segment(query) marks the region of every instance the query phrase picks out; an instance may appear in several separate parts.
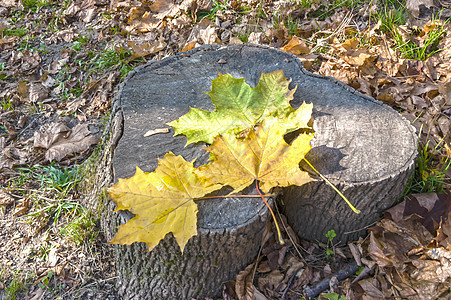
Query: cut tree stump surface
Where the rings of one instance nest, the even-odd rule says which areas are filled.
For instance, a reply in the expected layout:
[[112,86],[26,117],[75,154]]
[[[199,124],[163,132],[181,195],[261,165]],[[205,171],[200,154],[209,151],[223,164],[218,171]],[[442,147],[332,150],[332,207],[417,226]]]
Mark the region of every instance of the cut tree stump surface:
[[[336,231],[338,239],[346,242],[364,234],[360,229],[376,221],[382,211],[393,205],[402,192],[413,169],[417,152],[417,143],[413,128],[402,116],[386,105],[360,94],[337,80],[314,75],[306,71],[295,56],[275,49],[257,45],[213,46],[209,45],[159,61],[152,61],[127,76],[115,101],[118,118],[123,118],[122,129],[109,138],[117,139],[122,134],[114,152],[113,163],[116,180],[132,176],[137,166],[148,173],[156,169],[158,160],[170,151],[191,161],[196,158],[197,165],[205,163],[208,157],[200,144],[185,146],[186,136],[173,136],[173,129],[165,124],[178,118],[189,111],[190,107],[214,110],[211,100],[204,92],[211,90],[211,81],[220,74],[229,73],[236,78],[241,77],[254,88],[262,73],[283,69],[286,77],[292,79],[290,88],[298,87],[291,105],[296,108],[304,101],[313,104],[313,113],[315,136],[312,142],[313,148],[306,157],[319,171],[335,184],[362,213],[356,215],[335,192],[320,180],[300,187],[290,187],[279,190],[282,207],[290,225],[303,238],[324,240],[324,234],[332,228]],[[257,198],[229,198],[225,200],[199,200],[198,227],[199,235],[189,241],[182,257],[172,236],[168,235],[151,253],[146,252],[147,247],[141,243],[116,247],[120,294],[126,299],[136,297],[143,299],[204,297],[221,295],[221,283],[234,278],[235,274],[254,259],[259,249],[268,213],[262,200]],[[132,216],[129,212],[119,212],[117,221],[103,222],[110,226],[124,222]],[[148,130],[168,128],[170,132],[143,137]]]

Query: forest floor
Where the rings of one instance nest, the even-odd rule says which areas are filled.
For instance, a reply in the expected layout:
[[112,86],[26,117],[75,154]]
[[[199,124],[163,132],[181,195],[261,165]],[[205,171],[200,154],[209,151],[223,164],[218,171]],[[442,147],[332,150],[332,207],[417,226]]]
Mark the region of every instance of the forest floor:
[[0,299],[119,299],[114,291],[115,275],[113,245],[108,245],[98,227],[99,219],[82,205],[77,185],[80,181],[84,162],[94,149],[108,120],[110,106],[121,82],[130,71],[150,60],[157,60],[206,44],[222,45],[252,43],[268,45],[298,56],[310,72],[337,78],[362,93],[386,103],[401,113],[418,131],[420,152],[415,172],[399,205],[387,212],[383,220],[370,229],[367,237],[348,245],[335,244],[333,231],[328,232],[328,244],[299,240],[287,225],[283,234],[291,233],[291,242],[281,247],[273,238],[268,239],[258,259],[224,287],[224,299],[299,299],[303,297],[320,297],[328,299],[431,298],[450,296],[451,276],[451,83],[451,3],[444,0],[298,0],[294,1],[214,0],[160,0],[156,1],[114,0],[0,0]]

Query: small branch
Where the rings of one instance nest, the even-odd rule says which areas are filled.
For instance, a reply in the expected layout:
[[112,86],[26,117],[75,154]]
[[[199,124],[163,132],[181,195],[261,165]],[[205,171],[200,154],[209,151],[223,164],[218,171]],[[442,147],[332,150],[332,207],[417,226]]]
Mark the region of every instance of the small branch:
[[276,195],[274,194],[269,194],[261,195],[263,194],[255,195],[237,195],[230,194],[226,195],[210,196],[198,198],[196,200],[212,199],[217,198],[222,198],[239,197],[252,198],[271,197]]
[[291,286],[293,281],[297,274],[302,268],[298,270],[290,277],[286,287],[280,299],[283,300],[285,299],[286,295],[289,290]]
[[339,281],[343,280],[352,275],[359,269],[359,267],[355,262],[353,263],[348,265],[343,269],[338,272],[338,273],[323,280],[317,284],[312,288],[306,286],[304,289],[305,296],[308,298],[312,298],[317,296],[322,292],[328,288],[329,288],[331,279],[334,277]]

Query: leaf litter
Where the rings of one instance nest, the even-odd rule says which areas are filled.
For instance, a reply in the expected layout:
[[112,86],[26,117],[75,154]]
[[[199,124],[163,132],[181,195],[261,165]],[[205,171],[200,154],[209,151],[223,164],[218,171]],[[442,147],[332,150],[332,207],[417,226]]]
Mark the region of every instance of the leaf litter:
[[[189,1],[94,1],[74,2],[50,1],[54,5],[30,6],[29,1],[0,1],[0,109],[0,149],[1,215],[0,224],[1,240],[0,263],[8,270],[22,270],[23,274],[36,274],[36,284],[52,271],[51,285],[63,284],[65,294],[90,296],[81,283],[97,285],[97,295],[108,295],[112,289],[109,281],[94,281],[113,272],[113,267],[99,257],[112,255],[104,246],[97,246],[98,252],[87,253],[76,249],[57,233],[63,224],[52,224],[44,212],[38,213],[50,196],[43,191],[33,195],[39,189],[39,181],[30,177],[22,187],[30,192],[19,192],[15,182],[24,171],[19,169],[62,159],[61,163],[71,166],[81,163],[91,150],[97,130],[80,134],[77,139],[85,146],[71,148],[67,134],[77,128],[86,128],[85,122],[101,123],[117,90],[117,85],[132,68],[151,59],[160,59],[210,42],[224,45],[248,42],[270,45],[298,56],[308,71],[338,78],[362,93],[374,97],[398,110],[418,129],[420,142],[433,152],[431,169],[438,169],[451,154],[451,78],[449,74],[451,53],[450,25],[443,22],[450,16],[447,1],[408,0],[406,10],[408,22],[395,26],[401,36],[410,40],[418,47],[425,45],[430,32],[442,26],[445,33],[436,46],[439,51],[423,61],[405,57],[392,35],[375,17],[382,7],[381,1],[365,1],[359,6],[330,6],[328,1],[311,1],[310,5],[295,5],[286,1],[227,1],[221,6],[219,2],[205,0]],[[371,230],[367,238],[350,246],[337,245],[346,258],[336,255],[334,262],[324,255],[324,244],[296,240],[288,225],[283,229],[289,246],[278,249],[274,233],[266,240],[265,253],[255,262],[256,272],[245,271],[232,288],[226,289],[225,298],[237,291],[238,297],[253,297],[260,299],[299,298],[306,286],[313,287],[324,278],[331,278],[352,261],[364,268],[358,277],[341,280],[337,292],[350,298],[405,297],[430,298],[442,296],[449,281],[450,224],[447,197],[445,193],[411,195],[399,212],[393,212]],[[46,153],[53,147],[34,147],[34,138],[39,132],[47,134],[46,140],[60,141],[61,149],[54,156]],[[35,285],[24,291],[31,297],[49,293]],[[70,130],[50,133],[44,130],[65,123]],[[13,212],[24,207],[29,196],[33,196],[24,215],[14,217]],[[45,253],[51,253],[56,266],[48,267]],[[90,263],[99,266],[105,273],[92,273]],[[304,265],[293,271],[294,257]],[[442,10],[442,17],[431,20],[429,16]],[[34,222],[26,222],[27,215],[38,214]],[[0,287],[8,287],[9,280],[1,277]],[[450,167],[442,180],[449,183]],[[74,192],[68,200],[78,199]]]

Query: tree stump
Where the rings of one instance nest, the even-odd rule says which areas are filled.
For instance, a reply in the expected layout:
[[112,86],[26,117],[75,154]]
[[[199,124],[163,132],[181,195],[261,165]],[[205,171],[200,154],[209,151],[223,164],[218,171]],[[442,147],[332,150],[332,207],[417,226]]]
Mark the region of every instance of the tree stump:
[[[207,156],[199,144],[184,147],[187,138],[181,136],[173,137],[173,130],[165,124],[178,118],[189,111],[189,107],[214,110],[211,100],[204,92],[211,90],[211,80],[222,74],[229,73],[236,78],[242,77],[254,88],[261,74],[283,69],[286,77],[292,79],[290,88],[298,87],[291,105],[298,107],[303,101],[312,102],[315,136],[307,159],[324,175],[334,183],[362,213],[356,215],[335,192],[320,180],[303,186],[280,189],[279,193],[284,211],[292,228],[303,238],[324,240],[324,233],[333,228],[341,241],[353,240],[364,233],[361,229],[377,220],[381,212],[394,204],[402,192],[414,166],[416,154],[416,137],[410,124],[391,108],[371,98],[366,97],[333,78],[325,78],[307,72],[295,56],[269,47],[253,45],[238,45],[226,47],[209,45],[159,61],[152,61],[138,68],[127,77],[114,101],[111,117],[104,134],[103,142],[86,165],[86,179],[83,185],[87,199],[102,216],[101,223],[108,239],[112,239],[118,226],[132,217],[131,213],[124,211],[112,214],[108,212],[115,209],[105,190],[115,179],[133,176],[137,164],[144,171],[151,172],[156,168],[158,159],[170,151],[189,160],[197,158],[197,166],[205,163]],[[124,299],[182,299],[216,297],[221,294],[222,283],[234,278],[237,272],[252,261],[257,255],[268,216],[268,212],[262,200],[257,198],[229,198],[199,201],[198,235],[189,241],[182,255],[171,233],[150,253],[144,243],[135,243],[129,246],[115,245],[119,295]],[[147,130],[169,128],[169,133],[143,137]],[[246,193],[254,194],[251,187]]]

